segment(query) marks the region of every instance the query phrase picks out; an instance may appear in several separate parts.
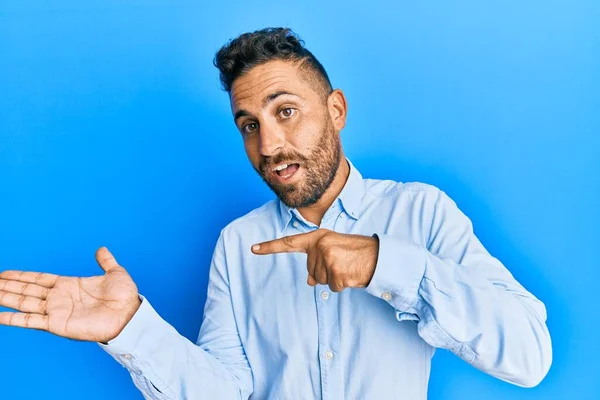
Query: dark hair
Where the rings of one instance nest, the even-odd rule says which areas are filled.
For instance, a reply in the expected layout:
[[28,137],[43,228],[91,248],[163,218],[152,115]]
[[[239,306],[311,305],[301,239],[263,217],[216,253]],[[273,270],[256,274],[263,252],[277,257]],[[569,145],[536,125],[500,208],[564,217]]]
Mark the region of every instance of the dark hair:
[[272,60],[281,60],[299,63],[299,68],[307,71],[312,79],[318,83],[319,89],[327,95],[331,92],[332,88],[329,78],[323,66],[308,49],[304,48],[304,42],[290,28],[267,28],[253,32],[245,33],[230,41],[217,52],[214,59],[214,65],[219,69],[222,88],[230,94],[232,82],[254,67]]

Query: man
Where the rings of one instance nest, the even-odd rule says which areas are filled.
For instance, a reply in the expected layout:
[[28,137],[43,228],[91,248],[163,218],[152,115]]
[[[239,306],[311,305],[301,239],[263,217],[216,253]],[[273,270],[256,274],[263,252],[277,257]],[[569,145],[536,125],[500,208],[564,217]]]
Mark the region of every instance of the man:
[[364,179],[343,153],[339,138],[346,121],[347,106],[343,91],[332,88],[325,69],[289,29],[273,28],[241,35],[223,47],[214,58],[224,88],[230,96],[232,112],[250,162],[278,198],[230,223],[220,234],[210,268],[207,302],[197,343],[183,337],[154,311],[127,273],[104,246],[95,255],[106,274],[86,279],[19,271],[5,271],[0,274],[0,304],[21,311],[0,313],[0,324],[47,330],[60,336],[96,342],[130,371],[134,383],[148,399],[322,399],[426,398],[431,359],[436,348],[444,348],[486,373],[527,388],[538,384],[548,372],[552,355],[545,306],[514,279],[500,261],[490,255],[473,233],[471,222],[444,192],[428,184]]

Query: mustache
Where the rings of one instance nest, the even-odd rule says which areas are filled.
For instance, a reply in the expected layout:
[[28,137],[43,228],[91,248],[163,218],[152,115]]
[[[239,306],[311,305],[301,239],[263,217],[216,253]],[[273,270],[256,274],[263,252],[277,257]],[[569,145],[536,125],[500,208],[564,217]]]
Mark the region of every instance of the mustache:
[[277,153],[276,155],[268,157],[262,157],[259,164],[259,169],[262,174],[264,174],[269,171],[276,166],[282,163],[287,160],[291,160],[303,162],[309,161],[307,157],[299,153],[291,152],[287,152],[285,153]]

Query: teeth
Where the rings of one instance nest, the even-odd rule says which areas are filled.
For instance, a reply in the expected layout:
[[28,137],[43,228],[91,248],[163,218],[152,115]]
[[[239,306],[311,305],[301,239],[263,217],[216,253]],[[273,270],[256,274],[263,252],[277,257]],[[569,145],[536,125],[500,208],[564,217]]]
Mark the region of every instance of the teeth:
[[288,167],[288,165],[287,164],[284,164],[280,165],[274,168],[275,171],[280,171]]

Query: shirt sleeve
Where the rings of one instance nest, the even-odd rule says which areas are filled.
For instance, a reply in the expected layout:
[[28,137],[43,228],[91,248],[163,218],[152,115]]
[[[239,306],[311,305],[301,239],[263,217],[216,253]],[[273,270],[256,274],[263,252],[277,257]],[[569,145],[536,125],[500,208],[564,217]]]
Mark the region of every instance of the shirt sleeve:
[[437,190],[436,202],[423,211],[423,221],[431,222],[430,236],[425,246],[387,234],[377,234],[379,241],[379,256],[373,277],[366,289],[368,293],[381,298],[394,307],[397,321],[412,320],[418,324],[418,334],[431,346],[447,349],[477,368],[502,380],[524,387],[534,387],[546,376],[552,361],[551,339],[546,324],[546,310],[544,304],[517,282],[501,262],[490,255],[474,234],[471,222],[442,190]]
[[147,299],[140,295],[142,302],[140,308],[118,336],[106,344],[97,343],[110,355],[129,371],[135,385],[146,399],[165,400],[206,398],[231,399],[247,399],[253,392],[252,374],[236,327],[229,289],[223,243],[221,234],[214,253],[209,274],[208,292],[201,329],[196,344],[182,336],[155,311]]

